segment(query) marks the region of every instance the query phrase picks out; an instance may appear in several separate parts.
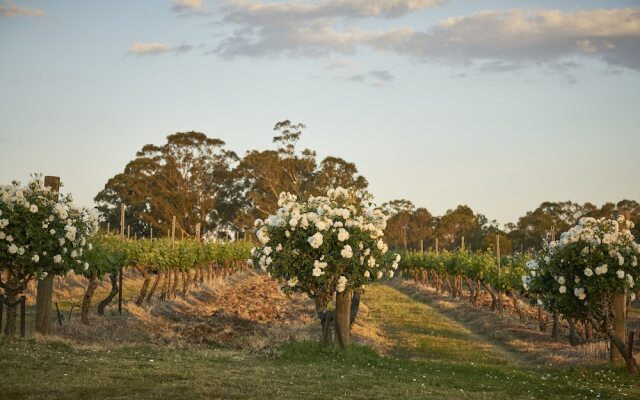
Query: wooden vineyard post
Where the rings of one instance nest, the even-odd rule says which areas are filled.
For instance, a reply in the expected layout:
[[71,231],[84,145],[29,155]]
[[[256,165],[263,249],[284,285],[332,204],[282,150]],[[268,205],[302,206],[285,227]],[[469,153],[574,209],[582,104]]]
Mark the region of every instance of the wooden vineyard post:
[[110,224],[108,221],[107,226],[107,234],[111,233],[110,232]]
[[420,253],[423,254],[424,252],[424,239],[421,239],[420,244]]
[[[613,304],[613,328],[615,335],[619,337],[624,342],[626,338],[627,293],[619,293],[614,295],[612,300]],[[610,362],[617,366],[623,366],[625,363],[625,358],[615,345],[614,346],[613,340],[610,340]],[[619,214],[627,219],[629,218],[628,212],[624,212]]]
[[4,306],[4,302],[5,298],[4,295],[0,295],[0,332],[2,329],[3,312]]
[[130,225],[128,225],[127,228],[127,239],[130,239]]
[[[501,261],[500,242],[500,238],[499,234],[496,234],[496,258],[497,262],[498,280],[500,283],[501,273]],[[502,315],[502,294],[500,290],[497,291],[498,301],[498,313]]]
[[436,236],[435,243],[435,251],[437,255],[439,252],[439,240]]
[[[43,335],[47,335],[50,331],[51,322],[50,319],[50,314],[52,306],[53,284],[54,274],[50,274],[37,282],[36,307],[36,331]],[[50,187],[53,193],[58,193],[60,188],[60,178],[53,176],[45,176],[44,181],[45,187]]]
[[26,298],[25,296],[21,296],[19,302],[20,300],[20,337],[24,338],[26,334]]
[[[123,283],[123,268],[121,267],[119,271],[119,276],[118,299],[118,310],[119,314],[122,314],[122,305]],[[124,239],[125,231],[125,215],[126,205],[123,203],[121,203],[120,212],[120,233],[121,239]]]
[[153,240],[153,227],[151,227],[150,230],[150,240]]
[[[167,298],[173,298],[175,293],[173,288],[177,287],[178,281],[177,282],[178,277],[176,273],[173,273],[173,285],[170,280],[172,273],[171,266],[168,271],[168,277],[167,281],[169,282],[167,292]],[[175,214],[172,218],[171,235],[171,252],[173,253],[175,246],[175,242],[176,220]]]
[[[634,339],[635,333],[634,331],[630,331],[628,337],[628,352],[627,356],[628,360],[633,358],[634,346]],[[635,366],[634,367],[633,362],[629,362],[628,364],[627,362],[627,369],[629,373],[633,375],[637,374],[637,370],[634,370]]]

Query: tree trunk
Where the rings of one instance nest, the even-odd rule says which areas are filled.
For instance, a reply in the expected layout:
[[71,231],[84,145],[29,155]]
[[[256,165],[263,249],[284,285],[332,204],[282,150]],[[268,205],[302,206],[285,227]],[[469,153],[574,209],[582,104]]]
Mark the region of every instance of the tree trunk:
[[176,297],[176,293],[179,282],[180,273],[178,269],[179,268],[174,268],[173,271],[174,279],[172,287],[170,292],[171,294],[171,298],[175,298]]
[[478,306],[479,298],[479,296],[481,292],[481,284],[479,280],[476,281],[476,286],[473,299],[473,306]]
[[623,345],[626,337],[625,317],[626,315],[626,294],[616,294],[613,298],[613,319],[612,323],[613,327],[613,334],[610,334],[611,339],[610,346],[610,361],[613,365],[620,366],[624,365],[625,361],[625,358],[616,344],[615,346],[613,337],[617,336]]
[[448,288],[448,290],[451,296],[454,297],[454,291],[453,286],[449,277],[448,276],[444,276],[446,277],[443,277],[444,281],[445,281]]
[[559,316],[557,312],[554,312],[553,317],[552,336],[554,339],[558,339],[559,335]]
[[146,297],[146,301],[148,304],[151,300],[156,290],[160,280],[163,274],[159,271],[157,271],[156,276],[152,285],[151,289]]
[[585,337],[585,341],[588,342],[593,342],[594,338],[593,332],[593,328],[591,324],[588,320],[585,320],[583,324],[584,325]]
[[7,307],[5,331],[6,336],[15,336],[17,313],[18,299],[20,292],[16,289],[8,286],[4,288],[5,292],[5,303]]
[[356,292],[354,292],[351,300],[350,315],[350,327],[354,323],[358,314],[360,302],[360,295]]
[[118,293],[118,272],[114,272],[109,274],[110,279],[112,288],[110,293],[108,294],[106,298],[101,301],[98,305],[97,310],[99,315],[103,316],[105,307],[109,304]]
[[146,270],[146,268],[141,266],[137,266],[138,271],[140,272],[144,279],[138,298],[136,300],[135,304],[139,306],[141,306],[146,296],[147,291],[150,283],[150,277]]
[[171,274],[169,269],[167,269],[164,273],[164,277],[161,295],[160,297],[162,301],[169,297],[170,282]]
[[510,290],[508,293],[512,300],[513,306],[517,313],[519,317],[520,322],[524,323],[525,321],[526,323],[526,316],[519,304],[517,296],[513,290]]
[[569,340],[571,345],[573,346],[577,346],[581,344],[581,340],[577,332],[575,324],[575,320],[573,318],[569,318],[567,319],[569,326]]
[[546,326],[543,313],[542,306],[538,305],[537,307],[538,319],[538,327],[541,332],[545,332],[546,328]]
[[81,322],[87,325],[89,324],[89,320],[88,316],[89,310],[93,296],[97,287],[98,287],[98,283],[97,272],[93,271],[89,278],[89,283],[85,292],[82,303],[81,312]]
[[465,279],[465,282],[468,288],[469,292],[469,301],[472,302],[475,296],[474,295],[474,286],[471,280],[469,279]]
[[43,335],[47,335],[50,331],[51,319],[50,315],[52,307],[53,283],[54,275],[47,275],[46,277],[38,281],[36,299],[36,331]]
[[185,296],[188,294],[189,288],[191,281],[191,277],[188,269],[183,272],[183,296]]
[[483,283],[481,284],[490,295],[492,299],[491,305],[490,306],[490,310],[493,311],[496,309],[497,301],[496,295],[495,293],[487,284]]
[[322,342],[323,346],[329,346],[331,343],[331,328],[333,321],[333,313],[327,311],[328,298],[320,297],[315,297],[316,310],[317,314],[320,320],[322,331]]
[[350,320],[352,291],[349,289],[342,292],[336,292],[336,313],[335,317],[336,321],[337,334],[342,347],[346,347],[350,345],[351,341],[350,332]]

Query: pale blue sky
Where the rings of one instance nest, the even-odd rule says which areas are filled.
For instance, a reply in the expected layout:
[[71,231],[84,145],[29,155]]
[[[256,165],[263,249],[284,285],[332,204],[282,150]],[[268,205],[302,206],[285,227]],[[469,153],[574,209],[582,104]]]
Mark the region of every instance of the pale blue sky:
[[169,133],[194,130],[222,139],[236,152],[270,147],[274,122],[287,118],[308,124],[301,145],[317,150],[321,157],[332,154],[355,162],[379,202],[405,197],[437,214],[463,203],[505,224],[546,200],[590,201],[599,204],[624,198],[640,200],[640,3],[636,1],[545,1],[327,0],[318,2],[248,1],[56,1],[0,0],[0,182],[26,180],[31,172],[59,175],[80,204],[92,205],[92,197],[147,143],[161,144]]

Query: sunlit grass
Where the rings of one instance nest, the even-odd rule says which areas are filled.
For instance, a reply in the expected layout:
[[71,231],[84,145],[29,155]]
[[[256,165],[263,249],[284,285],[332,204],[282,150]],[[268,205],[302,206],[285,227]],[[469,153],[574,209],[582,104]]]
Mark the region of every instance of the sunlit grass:
[[60,339],[0,340],[0,398],[72,399],[103,398],[145,399],[149,398],[302,399],[346,398],[351,399],[521,399],[540,398],[549,399],[640,398],[636,382],[623,372],[603,368],[553,369],[521,364],[506,351],[492,344],[455,321],[441,315],[437,310],[415,301],[389,286],[375,286],[368,289],[364,300],[369,309],[369,318],[377,321],[385,334],[394,344],[387,357],[380,356],[370,348],[356,345],[344,353],[335,348],[325,349],[316,342],[290,342],[267,354],[213,347],[175,347],[141,344],[116,345],[108,344],[83,345]]

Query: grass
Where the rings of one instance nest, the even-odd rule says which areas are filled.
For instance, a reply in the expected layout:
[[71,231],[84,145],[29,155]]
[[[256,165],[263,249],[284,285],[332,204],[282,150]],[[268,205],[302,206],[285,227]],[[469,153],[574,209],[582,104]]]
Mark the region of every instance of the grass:
[[361,399],[451,399],[610,398],[640,398],[635,380],[618,371],[602,368],[553,369],[521,364],[514,355],[489,343],[480,336],[428,306],[414,300],[388,286],[374,286],[369,288],[364,299],[369,308],[369,318],[376,321],[393,345],[385,358],[367,347],[355,345],[346,352],[323,348],[314,342],[290,342],[267,354],[208,347],[171,347],[143,344],[111,346],[97,345],[85,346],[56,338],[0,341],[0,398],[5,399],[73,399],[90,398],[123,399],[174,398],[186,399],[207,398],[315,399],[338,398]]

